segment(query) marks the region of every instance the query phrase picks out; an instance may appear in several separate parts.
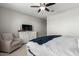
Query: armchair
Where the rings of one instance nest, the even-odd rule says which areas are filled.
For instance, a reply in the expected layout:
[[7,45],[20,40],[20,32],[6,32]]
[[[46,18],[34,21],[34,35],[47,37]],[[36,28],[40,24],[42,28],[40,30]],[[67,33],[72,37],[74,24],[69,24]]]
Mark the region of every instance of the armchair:
[[22,46],[22,40],[18,38],[13,37],[13,34],[11,33],[1,33],[0,36],[0,51],[4,52],[8,52],[9,53]]

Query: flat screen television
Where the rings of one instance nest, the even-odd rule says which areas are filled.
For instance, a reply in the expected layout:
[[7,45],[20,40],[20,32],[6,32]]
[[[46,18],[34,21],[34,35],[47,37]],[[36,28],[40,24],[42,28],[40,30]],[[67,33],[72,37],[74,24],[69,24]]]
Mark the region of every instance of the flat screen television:
[[32,25],[22,24],[22,30],[25,31],[32,31]]

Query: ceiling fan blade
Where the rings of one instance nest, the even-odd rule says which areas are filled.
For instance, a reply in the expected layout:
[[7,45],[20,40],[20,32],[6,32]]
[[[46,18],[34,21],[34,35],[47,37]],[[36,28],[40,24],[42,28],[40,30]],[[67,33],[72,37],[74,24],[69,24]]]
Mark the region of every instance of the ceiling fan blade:
[[40,8],[38,11],[38,14],[41,10]]
[[34,7],[37,8],[41,6],[29,6],[32,7]]
[[49,12],[50,10],[47,8],[44,9]]
[[50,3],[46,4],[46,7],[56,4],[54,3]]

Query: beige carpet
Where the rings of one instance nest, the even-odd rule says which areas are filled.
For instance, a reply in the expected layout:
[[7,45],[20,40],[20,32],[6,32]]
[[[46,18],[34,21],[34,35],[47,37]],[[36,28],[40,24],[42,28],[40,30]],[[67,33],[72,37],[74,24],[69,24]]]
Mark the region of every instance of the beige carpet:
[[27,56],[27,52],[26,45],[23,45],[23,46],[10,54],[4,53],[0,53],[1,56]]

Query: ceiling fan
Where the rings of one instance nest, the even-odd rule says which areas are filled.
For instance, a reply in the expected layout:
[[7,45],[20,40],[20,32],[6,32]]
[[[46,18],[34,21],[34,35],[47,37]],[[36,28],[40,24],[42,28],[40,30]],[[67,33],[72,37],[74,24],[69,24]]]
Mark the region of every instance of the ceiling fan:
[[[40,3],[40,6],[29,6],[35,8],[39,8],[38,12],[37,10],[38,14],[41,10],[44,10],[48,12],[51,10],[49,9],[48,8],[48,7],[53,5],[57,3],[46,3],[48,4],[44,3]],[[53,9],[52,11],[54,11]]]

